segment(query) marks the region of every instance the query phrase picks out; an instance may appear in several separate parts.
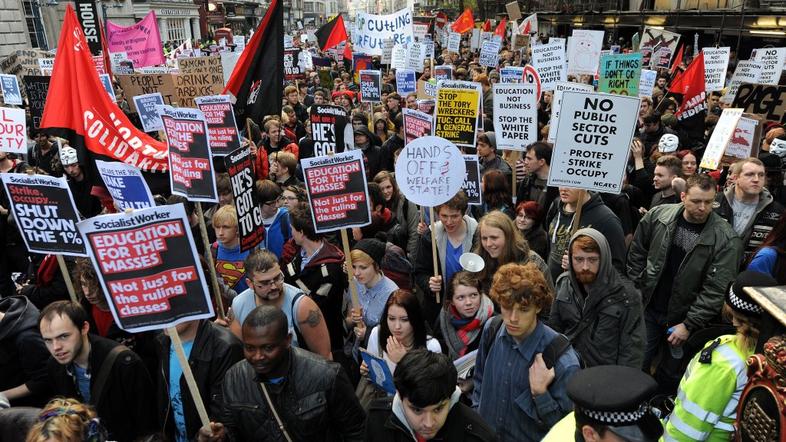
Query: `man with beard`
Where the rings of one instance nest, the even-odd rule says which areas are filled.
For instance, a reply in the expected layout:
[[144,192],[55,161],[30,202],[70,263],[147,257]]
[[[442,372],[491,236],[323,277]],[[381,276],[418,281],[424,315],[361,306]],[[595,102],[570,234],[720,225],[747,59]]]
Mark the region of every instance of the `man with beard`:
[[56,173],[54,164],[58,154],[58,150],[47,134],[41,131],[32,131],[35,143],[30,149],[28,154],[29,164],[32,166],[41,168],[46,174],[58,177],[63,175],[60,172]]
[[595,229],[585,228],[577,231],[572,237],[568,249],[568,270],[556,280],[556,301],[552,304],[549,324],[553,329],[566,335],[587,366],[608,365],[623,365],[640,368],[642,363],[645,337],[640,294],[627,279],[622,278],[611,262],[611,252],[606,238]]
[[292,346],[292,335],[287,316],[278,307],[263,305],[253,309],[246,317],[241,329],[245,359],[231,367],[224,378],[220,423],[214,422],[200,429],[198,441],[219,441],[228,433],[229,440],[252,441],[284,440],[301,441],[362,441],[365,415],[358,401],[351,384],[339,364],[327,361],[309,352]]
[[74,199],[77,208],[84,218],[89,218],[99,214],[102,209],[100,200],[91,194],[93,186],[91,182],[87,178],[81,165],[79,164],[76,150],[69,146],[63,146],[61,156],[61,161],[68,179],[68,184]]

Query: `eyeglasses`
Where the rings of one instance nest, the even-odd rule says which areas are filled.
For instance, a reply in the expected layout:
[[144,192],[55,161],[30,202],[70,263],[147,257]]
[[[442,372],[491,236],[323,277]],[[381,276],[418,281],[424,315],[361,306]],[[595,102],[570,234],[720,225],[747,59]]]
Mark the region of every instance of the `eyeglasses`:
[[266,289],[278,284],[282,283],[284,279],[284,275],[281,271],[278,276],[270,280],[254,281],[253,284],[255,288],[262,289]]
[[599,263],[600,259],[600,257],[579,257],[573,256],[575,257],[572,257],[573,262],[579,265],[583,265],[585,262],[593,265]]

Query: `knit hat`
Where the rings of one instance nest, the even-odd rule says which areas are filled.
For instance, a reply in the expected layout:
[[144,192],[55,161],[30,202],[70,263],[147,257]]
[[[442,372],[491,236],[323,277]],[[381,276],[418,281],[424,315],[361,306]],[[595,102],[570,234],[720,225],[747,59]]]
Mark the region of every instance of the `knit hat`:
[[488,141],[489,145],[495,150],[497,149],[496,141],[496,137],[495,133],[490,131],[487,131],[482,133],[481,138],[485,137]]
[[777,282],[768,274],[747,270],[740,273],[732,284],[730,284],[726,294],[725,301],[734,311],[748,316],[759,317],[763,311],[762,307],[757,304],[744,290],[745,287],[769,287],[776,286]]
[[386,244],[376,239],[366,238],[360,240],[355,244],[354,249],[359,250],[369,255],[374,262],[380,267],[386,251]]

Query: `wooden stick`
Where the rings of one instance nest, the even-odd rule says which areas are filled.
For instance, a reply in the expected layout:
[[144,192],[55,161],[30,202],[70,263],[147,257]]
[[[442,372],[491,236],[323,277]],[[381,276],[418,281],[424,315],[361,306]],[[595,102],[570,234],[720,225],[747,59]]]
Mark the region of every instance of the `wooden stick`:
[[[579,228],[583,206],[584,204],[584,199],[586,191],[582,190],[579,197],[577,204],[577,208],[573,218],[572,226],[571,231],[571,237]],[[589,199],[589,195],[587,194],[588,199]]]
[[[203,427],[210,425],[210,420],[208,415],[199,390],[184,351],[180,337],[176,327],[168,327],[167,332],[170,337],[188,387],[197,410]],[[170,379],[170,382],[179,382],[179,379]]]
[[517,202],[516,200],[517,190],[517,167],[516,167],[519,156],[519,151],[511,151],[510,157],[513,164],[512,171],[512,181],[511,190],[512,200],[514,205],[514,209]]
[[67,267],[64,259],[61,254],[57,254],[56,257],[59,267],[65,281],[68,293],[70,297],[73,302],[79,302],[76,296],[73,284]]
[[[431,228],[431,241],[433,262],[434,276],[439,276],[439,272],[437,256],[437,247],[435,235],[436,228],[435,227],[435,215],[433,207],[429,207],[430,220]],[[435,292],[436,303],[439,304],[440,302],[440,291]],[[443,281],[443,286],[447,282]]]
[[214,297],[217,309],[217,315],[219,319],[225,320],[225,311],[223,305],[220,288],[218,282],[215,265],[212,255],[211,249],[211,245],[209,241],[202,207],[200,202],[196,202],[196,211],[198,218],[201,236],[206,252],[206,258],[210,272],[211,283],[214,293]]
[[359,299],[356,285],[354,284],[354,280],[352,263],[351,254],[348,237],[347,229],[340,229],[341,236],[347,269],[347,274],[353,308],[357,308],[360,307]]

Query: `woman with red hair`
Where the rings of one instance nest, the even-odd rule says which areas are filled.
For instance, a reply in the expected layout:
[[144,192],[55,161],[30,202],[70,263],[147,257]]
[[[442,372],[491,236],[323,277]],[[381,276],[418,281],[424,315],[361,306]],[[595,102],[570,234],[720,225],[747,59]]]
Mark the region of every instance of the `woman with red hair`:
[[542,226],[541,220],[542,210],[538,203],[534,201],[523,201],[517,204],[515,222],[516,226],[522,233],[524,237],[529,244],[531,250],[535,251],[540,257],[548,257],[549,243],[548,237]]

